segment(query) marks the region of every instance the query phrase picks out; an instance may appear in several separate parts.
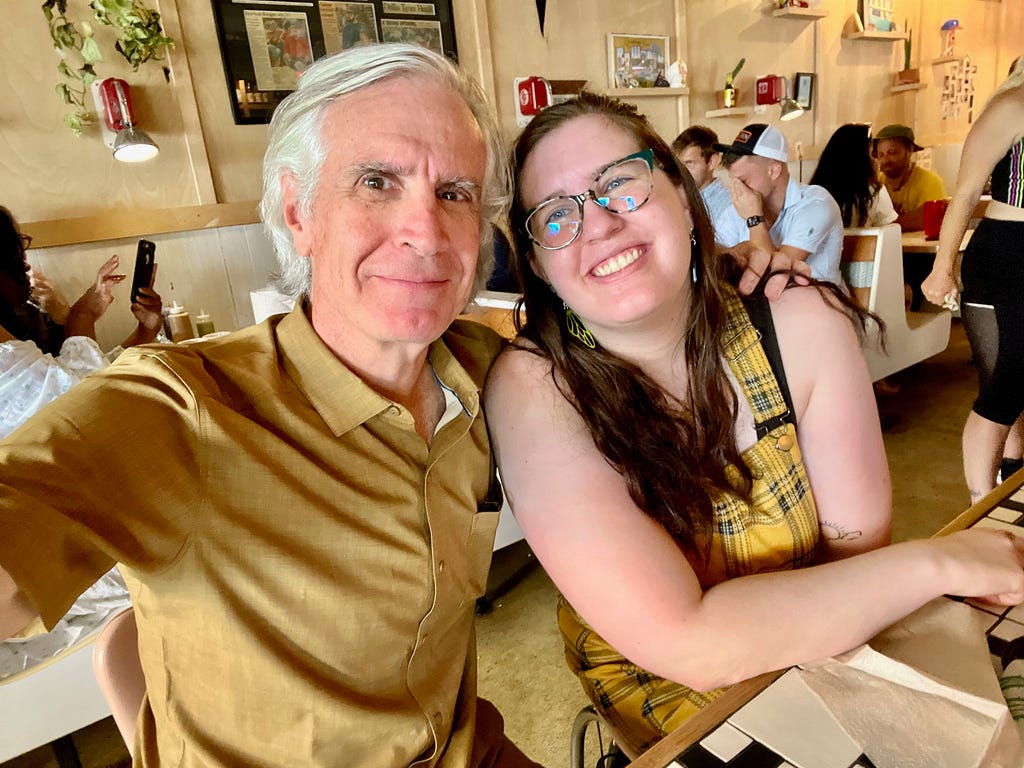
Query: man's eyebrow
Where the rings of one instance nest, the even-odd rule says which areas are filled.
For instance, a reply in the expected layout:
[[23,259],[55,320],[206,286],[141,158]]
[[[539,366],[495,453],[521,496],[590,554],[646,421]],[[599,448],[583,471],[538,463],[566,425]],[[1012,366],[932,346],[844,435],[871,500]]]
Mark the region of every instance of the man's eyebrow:
[[407,175],[411,173],[410,169],[382,161],[366,161],[353,164],[351,168],[355,175],[362,175],[368,173],[376,173],[400,176]]
[[438,187],[454,188],[472,193],[475,197],[481,194],[482,184],[465,177],[456,177],[446,180],[442,180]]

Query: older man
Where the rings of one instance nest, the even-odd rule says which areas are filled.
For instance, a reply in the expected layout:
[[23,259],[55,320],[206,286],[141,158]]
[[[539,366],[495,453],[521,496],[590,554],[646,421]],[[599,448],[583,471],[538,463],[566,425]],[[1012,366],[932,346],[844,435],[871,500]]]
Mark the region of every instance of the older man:
[[731,144],[715,144],[715,149],[723,153],[723,164],[729,171],[732,203],[714,222],[717,243],[726,248],[747,248],[752,246],[773,254],[784,263],[806,262],[812,277],[843,284],[839,268],[842,244],[842,221],[839,207],[827,191],[817,185],[802,185],[791,179],[787,165],[788,149],[784,136],[774,127],[762,123],[745,126]]
[[881,129],[874,138],[873,145],[874,155],[888,192],[898,215],[897,221],[905,231],[923,230],[923,208],[926,201],[946,198],[943,180],[935,173],[919,166],[912,161],[913,154],[923,149],[916,141],[913,129],[905,125],[891,124]]
[[189,347],[143,347],[72,390],[0,445],[0,632],[16,632],[36,613],[52,626],[78,594],[116,561],[130,580],[147,688],[134,749],[136,766],[533,766],[504,737],[496,710],[476,698],[473,626],[474,600],[483,592],[498,513],[479,391],[499,340],[480,325],[452,322],[489,270],[477,257],[506,188],[494,121],[476,86],[444,59],[417,46],[358,47],[312,66],[274,115],[264,169],[263,217],[276,245],[285,282],[302,298],[293,312],[219,340]]

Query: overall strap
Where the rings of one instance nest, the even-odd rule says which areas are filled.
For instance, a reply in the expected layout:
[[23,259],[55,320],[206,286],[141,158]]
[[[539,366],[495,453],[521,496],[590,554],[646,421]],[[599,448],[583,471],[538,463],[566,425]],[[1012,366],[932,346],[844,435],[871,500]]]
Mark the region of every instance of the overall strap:
[[767,299],[763,295],[745,300],[734,293],[727,297],[725,308],[727,313],[725,340],[725,353],[734,374],[750,404],[755,421],[755,428],[758,439],[785,423],[796,423],[789,390]]

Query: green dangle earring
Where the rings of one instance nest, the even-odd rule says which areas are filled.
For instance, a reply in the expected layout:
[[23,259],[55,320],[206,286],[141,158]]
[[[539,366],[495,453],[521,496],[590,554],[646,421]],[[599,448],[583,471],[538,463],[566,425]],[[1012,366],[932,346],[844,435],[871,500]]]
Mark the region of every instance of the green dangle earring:
[[569,334],[579,342],[591,349],[596,349],[596,342],[591,332],[586,327],[581,318],[563,301],[563,307],[565,312],[566,322],[566,327]]

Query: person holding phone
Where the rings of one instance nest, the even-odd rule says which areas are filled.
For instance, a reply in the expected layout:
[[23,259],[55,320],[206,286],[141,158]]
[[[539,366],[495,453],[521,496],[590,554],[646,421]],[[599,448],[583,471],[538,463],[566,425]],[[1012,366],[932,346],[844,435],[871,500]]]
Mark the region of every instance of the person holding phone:
[[[117,272],[120,257],[113,255],[98,270],[95,280],[70,307],[61,294],[46,277],[33,271],[27,259],[27,251],[32,238],[22,233],[15,218],[8,209],[0,206],[0,325],[10,337],[23,341],[32,341],[44,354],[59,355],[66,338],[81,336],[96,341],[95,324],[114,300],[113,288],[125,279],[125,275]],[[119,345],[123,348],[155,341],[162,324],[162,299],[152,288],[155,266],[154,271],[132,300],[131,311],[137,321],[137,327]]]

